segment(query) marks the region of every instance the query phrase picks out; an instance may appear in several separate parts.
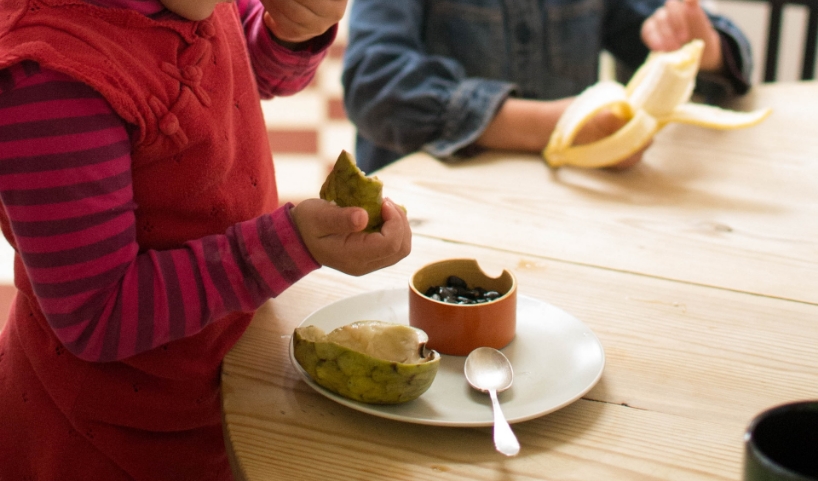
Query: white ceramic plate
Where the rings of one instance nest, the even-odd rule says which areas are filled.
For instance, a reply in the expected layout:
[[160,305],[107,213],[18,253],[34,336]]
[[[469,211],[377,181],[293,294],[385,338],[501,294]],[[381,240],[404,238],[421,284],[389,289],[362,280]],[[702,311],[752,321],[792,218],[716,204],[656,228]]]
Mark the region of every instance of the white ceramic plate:
[[[534,298],[518,295],[517,329],[515,339],[502,350],[512,363],[514,374],[513,387],[499,395],[503,411],[510,423],[528,420],[557,410],[573,402],[589,391],[601,377],[605,361],[604,350],[596,335],[582,322],[559,308]],[[463,373],[465,357],[443,355],[438,373],[431,387],[419,398],[400,405],[375,405],[357,402],[337,395],[316,384],[294,359],[291,341],[290,356],[292,364],[310,386],[322,395],[353,409],[388,419],[421,424],[447,426],[492,426],[493,420],[489,396],[476,391],[469,386]],[[393,289],[366,293],[337,301],[318,310],[306,318],[301,325],[314,325],[328,332],[337,327],[360,320],[372,320],[408,324],[408,289]]]

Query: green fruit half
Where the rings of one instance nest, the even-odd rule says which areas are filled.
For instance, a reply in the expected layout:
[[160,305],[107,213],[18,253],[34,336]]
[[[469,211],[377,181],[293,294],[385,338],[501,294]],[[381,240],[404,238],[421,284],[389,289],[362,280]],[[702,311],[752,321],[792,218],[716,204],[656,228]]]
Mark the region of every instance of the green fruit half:
[[294,358],[314,381],[321,386],[344,397],[365,403],[378,404],[397,404],[415,399],[424,393],[431,385],[439,368],[440,356],[437,352],[426,349],[427,335],[421,330],[407,325],[387,323],[380,321],[360,321],[337,328],[327,334],[317,326],[296,327],[293,337]]
[[321,187],[319,195],[321,199],[335,202],[338,206],[345,207],[357,206],[367,210],[369,218],[365,231],[370,232],[379,231],[383,221],[381,213],[383,183],[376,177],[367,177],[357,166],[352,156],[346,151],[342,151],[335,163],[332,170]]

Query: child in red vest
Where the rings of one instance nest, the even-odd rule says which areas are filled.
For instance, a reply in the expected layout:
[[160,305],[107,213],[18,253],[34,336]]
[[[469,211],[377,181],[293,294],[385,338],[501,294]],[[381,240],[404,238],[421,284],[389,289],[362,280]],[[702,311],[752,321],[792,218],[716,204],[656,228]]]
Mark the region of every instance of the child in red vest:
[[295,93],[307,85],[336,33],[347,0],[237,0],[233,4],[207,0],[29,0],[0,0],[0,228],[15,250],[15,282],[18,292],[0,339],[0,480],[231,480],[222,434],[219,392],[219,363],[247,327],[254,310],[322,264],[356,276],[396,263],[410,252],[411,231],[404,213],[388,200],[383,205],[384,226],[379,233],[362,233],[368,219],[363,209],[342,208],[318,199],[278,207],[271,157],[259,99]]

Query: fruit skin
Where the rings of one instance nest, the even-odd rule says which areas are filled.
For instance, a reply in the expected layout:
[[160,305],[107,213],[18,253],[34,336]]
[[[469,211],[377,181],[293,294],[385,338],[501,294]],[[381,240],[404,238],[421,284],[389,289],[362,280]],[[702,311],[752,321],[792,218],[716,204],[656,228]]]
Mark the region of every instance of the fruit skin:
[[[321,386],[344,397],[361,402],[373,404],[397,404],[414,400],[426,392],[431,385],[439,369],[440,355],[435,351],[425,350],[426,334],[419,330],[419,351],[425,353],[418,363],[409,363],[383,360],[341,345],[335,342],[325,340],[325,336],[315,336],[315,327],[309,326],[302,328],[296,328],[293,335],[293,351],[295,359],[314,381]],[[416,329],[408,326],[394,325],[400,328]],[[380,322],[378,321],[358,321],[362,322]]]
[[363,208],[368,212],[369,220],[365,232],[378,232],[383,223],[381,212],[383,183],[376,177],[367,177],[357,166],[352,156],[346,150],[342,151],[320,190],[319,197],[325,200],[335,202],[338,206],[345,207],[355,206]]

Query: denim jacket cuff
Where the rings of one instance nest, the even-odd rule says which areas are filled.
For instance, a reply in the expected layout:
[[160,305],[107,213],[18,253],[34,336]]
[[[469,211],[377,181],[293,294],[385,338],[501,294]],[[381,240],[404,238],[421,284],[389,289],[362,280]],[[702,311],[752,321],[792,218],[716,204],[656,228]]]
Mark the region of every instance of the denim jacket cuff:
[[465,79],[453,93],[444,114],[444,123],[443,132],[440,138],[424,145],[422,149],[435,157],[444,158],[452,157],[459,151],[475,142],[493,119],[501,105],[516,87],[512,82],[484,79]]

